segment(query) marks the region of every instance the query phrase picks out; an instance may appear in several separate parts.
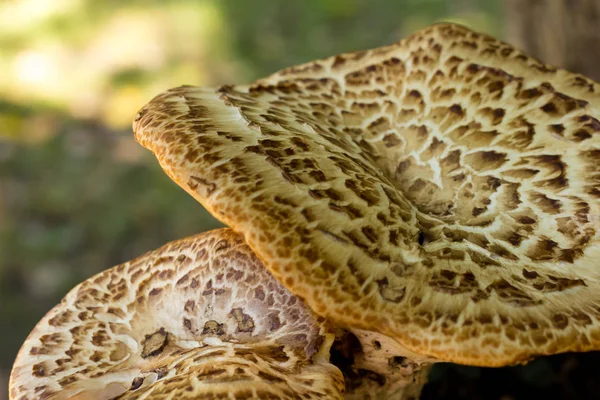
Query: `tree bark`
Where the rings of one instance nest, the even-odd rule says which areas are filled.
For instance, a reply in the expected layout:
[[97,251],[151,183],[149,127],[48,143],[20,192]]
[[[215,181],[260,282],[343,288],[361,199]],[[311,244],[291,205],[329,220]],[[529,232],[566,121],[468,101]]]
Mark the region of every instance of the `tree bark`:
[[505,0],[506,14],[506,40],[546,63],[561,67],[576,73],[580,73],[600,82],[600,0]]

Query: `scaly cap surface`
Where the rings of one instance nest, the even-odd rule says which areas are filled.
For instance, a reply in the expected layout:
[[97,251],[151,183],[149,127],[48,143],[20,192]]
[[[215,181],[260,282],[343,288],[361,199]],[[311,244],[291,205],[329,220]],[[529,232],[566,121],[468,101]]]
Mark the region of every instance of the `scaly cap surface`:
[[326,332],[322,321],[272,277],[239,236],[228,229],[221,229],[170,243],[145,255],[92,277],[76,287],[39,322],[22,347],[11,373],[10,396],[11,400],[66,399],[198,399],[235,398],[278,399],[341,399],[344,384],[341,372],[328,362],[331,335]]
[[341,327],[374,331],[390,337],[414,353],[444,361],[477,365],[498,366],[525,361],[537,355],[600,348],[600,107],[600,86],[586,77],[545,65],[504,43],[457,25],[441,24],[427,28],[391,46],[337,56],[287,69],[252,84],[217,88],[177,87],[156,97],[139,112],[133,125],[137,140],[155,154],[167,174],[222,221],[240,233],[274,276],[319,314]]

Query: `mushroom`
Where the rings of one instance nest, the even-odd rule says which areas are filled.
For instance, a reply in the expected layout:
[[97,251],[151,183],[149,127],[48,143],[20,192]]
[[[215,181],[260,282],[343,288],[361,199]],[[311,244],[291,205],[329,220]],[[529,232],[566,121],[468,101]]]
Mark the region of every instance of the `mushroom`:
[[141,109],[134,121],[135,138],[154,153],[166,173],[216,217],[239,233],[277,280],[338,329],[339,356],[354,364],[346,376],[362,377],[357,387],[348,387],[349,395],[366,392],[366,387],[408,386],[435,361],[481,366],[501,366],[524,363],[536,356],[572,351],[588,351],[600,348],[600,222],[600,85],[585,77],[541,63],[507,44],[454,24],[438,24],[424,29],[395,44],[386,47],[340,55],[283,70],[251,84],[205,88],[184,86],[163,92]]
[[240,237],[229,229],[220,229],[170,243],[129,262],[114,267],[87,280],[76,287],[38,323],[19,352],[10,378],[10,398],[16,400],[34,399],[71,400],[146,399],[268,399],[341,399],[344,384],[341,372],[328,361],[333,336],[324,320],[316,316],[296,297],[284,289],[263,266]]

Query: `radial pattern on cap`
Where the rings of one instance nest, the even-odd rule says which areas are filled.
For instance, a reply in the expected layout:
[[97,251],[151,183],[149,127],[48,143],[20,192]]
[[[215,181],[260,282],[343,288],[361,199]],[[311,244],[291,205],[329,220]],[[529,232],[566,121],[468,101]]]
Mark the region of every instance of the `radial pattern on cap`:
[[598,349],[600,341],[600,86],[588,78],[543,64],[504,43],[457,25],[442,24],[429,27],[391,46],[337,56],[287,69],[252,84],[216,88],[178,87],[159,95],[142,109],[133,123],[137,141],[154,152],[167,174],[214,215],[240,233],[275,277],[319,314],[340,326],[377,331],[394,339],[411,351],[441,360],[480,365],[502,365],[523,361],[535,355]]

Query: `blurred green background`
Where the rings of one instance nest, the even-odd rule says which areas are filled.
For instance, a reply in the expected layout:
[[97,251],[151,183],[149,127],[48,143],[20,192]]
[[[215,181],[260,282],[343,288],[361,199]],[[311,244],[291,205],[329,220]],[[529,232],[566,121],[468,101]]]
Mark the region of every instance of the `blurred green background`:
[[[161,171],[152,156],[133,141],[130,123],[137,110],[158,92],[180,84],[211,85],[246,82],[282,68],[319,57],[391,43],[415,30],[440,20],[456,21],[503,38],[505,23],[502,0],[464,1],[426,0],[164,0],[0,0],[0,400],[5,400],[9,371],[17,351],[34,324],[73,286],[93,274],[134,257],[172,240],[217,227],[218,223]],[[422,398],[509,399],[543,393],[548,398],[576,398],[587,390],[597,390],[598,383],[584,381],[578,371],[594,360],[594,355],[554,357],[537,361],[526,367],[491,370],[451,366],[437,366]]]

